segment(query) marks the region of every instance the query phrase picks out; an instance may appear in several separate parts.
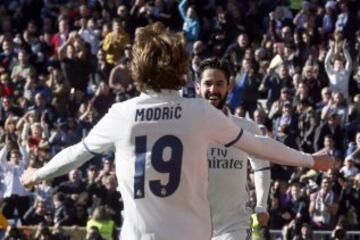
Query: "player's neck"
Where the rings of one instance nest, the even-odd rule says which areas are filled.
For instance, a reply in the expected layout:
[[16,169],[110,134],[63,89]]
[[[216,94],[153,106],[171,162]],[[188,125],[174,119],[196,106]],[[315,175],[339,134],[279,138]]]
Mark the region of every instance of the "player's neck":
[[228,107],[224,106],[221,110],[227,117],[230,113],[230,109]]

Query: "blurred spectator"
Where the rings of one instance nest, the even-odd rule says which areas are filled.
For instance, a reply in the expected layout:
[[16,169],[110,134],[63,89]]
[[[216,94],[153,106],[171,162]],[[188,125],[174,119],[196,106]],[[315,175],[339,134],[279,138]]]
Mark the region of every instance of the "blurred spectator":
[[1,139],[4,144],[6,140],[10,140],[11,143],[17,142],[18,137],[18,133],[16,128],[16,124],[18,119],[17,117],[10,116],[5,120],[3,132],[2,130],[1,133]]
[[306,152],[313,152],[313,148],[312,144],[314,139],[315,132],[318,122],[315,110],[312,108],[310,103],[307,98],[303,98],[303,99],[299,101],[300,102],[296,105],[297,107],[298,118],[299,140],[299,145],[302,150]]
[[83,93],[86,93],[87,85],[90,79],[91,67],[91,59],[89,59],[88,52],[84,40],[75,32],[71,32],[68,39],[66,41],[59,49],[59,57],[61,64],[62,71],[66,81],[70,84],[70,86]]
[[0,112],[0,123],[3,124],[8,117],[18,117],[22,116],[24,109],[22,109],[17,106],[13,103],[13,99],[10,97],[9,97],[6,96],[1,99]]
[[53,210],[54,208],[53,204],[52,203],[53,188],[51,187],[50,182],[46,181],[41,181],[43,182],[34,187],[34,197],[35,199],[39,199],[39,201],[41,201],[45,202],[46,206],[46,207],[49,211],[49,212]]
[[24,220],[25,224],[30,225],[37,225],[41,223],[50,224],[52,223],[51,215],[49,216],[48,212],[49,210],[47,209],[45,201],[44,201],[40,199],[35,199],[33,206],[30,207],[27,211],[24,216]]
[[352,187],[351,180],[343,177],[343,176],[338,177],[338,181],[341,186],[341,190],[339,196],[339,209],[337,215],[338,213],[338,224],[342,224],[346,229],[355,229],[356,226],[358,222],[357,219],[357,211],[352,204],[352,191],[353,191]]
[[85,17],[82,21],[85,23],[83,24],[78,32],[78,33],[82,38],[85,42],[89,44],[91,49],[91,54],[95,56],[100,47],[100,30],[97,28],[95,19],[93,18],[88,19],[88,21]]
[[309,212],[311,217],[312,225],[314,229],[324,229],[331,230],[334,225],[336,215],[338,208],[338,201],[337,197],[333,191],[331,190],[330,179],[325,176],[322,180],[320,189],[316,192],[311,195],[310,201]]
[[311,226],[307,223],[303,223],[301,227],[300,232],[299,234],[294,236],[294,240],[309,240],[313,239],[313,236]]
[[185,35],[187,42],[186,48],[190,54],[192,47],[193,43],[199,39],[200,29],[200,22],[199,20],[194,6],[187,6],[188,2],[188,0],[182,0],[179,4],[179,6],[178,6],[180,14],[183,19],[184,23],[183,24],[183,31]]
[[330,155],[332,156],[341,157],[342,155],[342,151],[339,149],[335,147],[335,145],[334,136],[330,134],[324,136],[324,143],[323,141],[324,148],[320,150],[326,152]]
[[132,5],[130,9],[130,21],[132,22],[131,27],[131,35],[136,32],[136,28],[145,26],[148,24],[152,22],[151,15],[151,10],[148,4],[147,4],[145,0],[135,0]]
[[58,115],[59,116],[63,117],[67,115],[68,113],[68,109],[70,93],[70,85],[63,75],[60,69],[55,68],[51,68],[49,69],[50,75],[47,83],[50,88],[52,93],[52,97],[51,104],[55,109],[55,111]]
[[[354,59],[354,69],[356,69],[355,72],[356,75],[359,76],[360,58],[360,51],[359,53],[360,47],[360,30],[356,31],[356,40],[354,48],[355,52]],[[357,86],[359,83],[359,79],[357,76]]]
[[[95,86],[97,86],[100,82],[104,82],[108,81],[110,74],[112,70],[112,65],[109,64],[106,60],[106,56],[105,52],[101,49],[100,49],[97,51],[96,58],[97,61],[95,69],[92,75],[92,84]],[[95,87],[91,87],[94,88],[96,88]]]
[[63,120],[63,119],[59,118],[55,124],[54,128],[51,130],[49,138],[49,142],[51,146],[51,152],[54,154],[63,149],[64,147],[72,145],[76,143],[81,140],[82,134],[82,129],[78,122],[72,117],[67,117],[67,118]]
[[345,63],[338,55],[334,60],[333,66],[331,63],[331,58],[333,58],[335,45],[333,44],[329,50],[326,56],[325,61],[325,67],[330,83],[330,87],[333,92],[338,92],[342,93],[345,99],[348,99],[349,95],[349,90],[348,88],[350,75],[352,70],[352,62],[351,57],[349,53],[347,44],[345,41],[343,44],[343,53],[345,57],[346,61]]
[[[87,135],[90,130],[95,124],[99,119],[99,115],[97,111],[90,105],[81,105],[84,106],[85,110],[79,117],[79,123],[82,129],[82,135],[85,136]],[[80,107],[79,109],[81,109]]]
[[94,226],[97,227],[102,238],[106,240],[111,240],[113,239],[114,229],[115,225],[113,220],[111,220],[107,212],[107,210],[105,206],[98,206],[94,211],[91,217],[87,223],[87,231],[90,231],[90,228]]
[[109,86],[116,97],[115,98],[116,102],[120,102],[128,99],[134,96],[135,94],[135,87],[134,83],[130,74],[129,64],[129,59],[124,58],[120,63],[113,68],[110,74],[109,81]]
[[279,98],[280,99],[278,99],[272,103],[269,113],[269,118],[273,120],[279,117],[282,113],[282,108],[283,108],[285,103],[290,103],[291,106],[291,101],[292,97],[290,89],[286,87],[285,87],[281,89],[281,94]]
[[328,87],[324,87],[321,91],[321,100],[316,103],[316,112],[320,114],[324,106],[331,105],[332,103],[332,92],[330,88]]
[[340,170],[340,174],[341,172],[345,178],[351,179],[355,177],[359,171],[359,170],[355,165],[354,167],[354,162],[352,158],[345,158],[344,165]]
[[263,109],[258,109],[254,111],[254,122],[258,124],[259,125],[264,125],[266,127],[267,131],[271,131],[272,129],[272,123],[270,119],[268,117],[266,113]]
[[85,240],[104,240],[104,238],[102,238],[100,233],[98,227],[94,226],[92,226],[88,228],[87,231],[86,235]]
[[29,75],[35,71],[33,67],[29,62],[29,58],[28,53],[24,50],[19,51],[17,57],[17,62],[13,69],[12,68],[11,77],[13,81],[16,85],[22,85],[25,81]]
[[1,74],[0,75],[0,95],[1,97],[5,96],[9,97],[13,95],[14,89],[13,83],[12,83],[9,75],[5,73]]
[[121,23],[118,19],[114,19],[112,22],[112,32],[108,33],[105,37],[103,44],[103,49],[106,54],[106,59],[109,64],[113,65],[113,66],[117,64],[123,55],[123,52],[126,44],[128,44],[130,40],[129,35],[125,32]]
[[358,229],[360,225],[360,209],[356,206],[360,206],[357,204],[360,204],[360,173],[358,173],[354,178],[352,187],[350,187],[350,203],[352,207],[353,210],[354,208],[355,216],[355,222],[356,222],[355,226],[352,226],[356,229]]
[[160,21],[168,25],[169,19],[170,21],[171,15],[169,14],[169,10],[163,0],[154,0],[153,6],[150,7],[150,11],[151,17],[153,21]]
[[255,70],[250,59],[244,58],[241,65],[241,71],[235,76],[235,80],[236,84],[228,96],[228,103],[229,107],[233,110],[238,107],[242,107],[245,114],[248,112],[250,117],[253,118],[253,113],[257,107],[257,101],[259,97],[258,89],[262,80],[259,77],[255,72]]
[[[1,169],[3,172],[5,187],[4,198],[5,204],[3,209],[3,213],[6,218],[11,219],[15,219],[17,218],[23,220],[24,215],[30,205],[30,200],[31,192],[24,188],[20,182],[20,178],[23,172],[27,168],[29,161],[27,151],[25,150],[23,145],[12,142],[7,137],[5,140],[5,147],[4,145],[0,152]],[[9,154],[9,162],[6,160]]]
[[50,231],[46,224],[42,223],[37,226],[36,231],[34,235],[34,239],[37,240],[49,240],[54,238],[54,237]]
[[81,172],[77,169],[70,171],[68,175],[68,181],[65,181],[61,183],[54,189],[54,193],[60,192],[69,196],[72,194],[79,194],[86,193],[86,184],[81,178]]
[[92,191],[95,195],[100,201],[100,205],[102,205],[106,206],[109,214],[114,221],[117,226],[120,226],[122,222],[121,213],[123,206],[121,194],[117,191],[117,181],[115,176],[113,175],[107,175],[102,178],[102,184],[93,186],[93,187]]
[[7,228],[3,239],[6,240],[24,240],[26,239],[24,235],[23,234],[20,229],[13,225],[9,225]]
[[233,70],[237,72],[238,71],[240,70],[240,64],[245,54],[245,51],[249,44],[249,39],[247,34],[246,33],[242,33],[237,37],[237,41],[230,45],[229,46],[226,50],[224,54],[224,58],[228,60],[231,65]]
[[301,223],[295,219],[288,224],[283,227],[282,232],[283,238],[281,239],[287,240],[294,239],[298,236],[301,235]]
[[323,38],[325,38],[329,36],[333,31],[335,27],[336,15],[336,2],[331,0],[332,1],[328,1],[325,5],[325,13],[322,18],[321,33],[323,34]]
[[131,19],[130,18],[128,5],[124,4],[122,4],[118,6],[117,11],[117,16],[121,22],[123,26],[124,30],[132,36],[133,34],[133,30],[135,29],[132,29]]
[[55,208],[53,221],[54,221],[55,226],[71,226],[74,224],[75,216],[74,208],[71,203],[67,198],[66,200],[65,194],[59,192],[53,195],[53,203]]
[[280,229],[287,223],[291,221],[291,214],[289,213],[289,209],[280,206],[279,198],[275,195],[270,195],[270,208],[269,213],[271,217],[270,220],[269,227],[272,229]]
[[346,0],[344,1],[340,1],[339,4],[339,8],[341,12],[338,16],[335,25],[337,30],[339,30],[343,32],[346,39],[352,40],[355,32],[354,26],[355,28],[352,14],[349,9],[349,5]]
[[29,114],[26,114],[25,121],[22,131],[21,138],[22,140],[25,144],[26,148],[26,150],[33,153],[37,151],[39,150],[37,149],[44,147],[49,146],[48,137],[49,137],[48,126],[45,122],[40,123],[38,122],[31,123],[29,119],[29,116],[37,114],[33,112],[29,112]]
[[354,102],[349,108],[348,122],[345,123],[345,127],[348,139],[351,143],[355,138],[355,136],[357,132],[360,132],[360,94],[358,94],[354,96]]
[[296,138],[298,134],[298,120],[297,116],[294,111],[294,110],[290,101],[285,101],[281,109],[281,115],[280,115],[274,119],[274,126],[273,124],[274,131],[274,135],[277,140],[284,143],[286,145],[293,148],[297,148]]
[[105,82],[101,82],[98,86],[96,90],[95,94],[91,100],[89,101],[89,105],[94,108],[99,115],[100,118],[104,116],[108,111],[108,110],[115,101],[115,97],[113,93],[110,90],[109,85]]
[[309,222],[309,215],[308,211],[309,203],[308,199],[305,197],[307,197],[304,192],[302,192],[300,184],[296,182],[295,182],[291,185],[290,190],[290,198],[291,214],[295,220],[296,221],[300,223],[304,223]]
[[[272,104],[281,97],[281,93],[286,93],[291,95],[288,96],[291,96],[293,87],[291,78],[289,75],[289,71],[287,66],[286,65],[282,65],[279,69],[279,75],[275,72],[269,75],[265,76],[265,77],[261,85],[259,90],[262,91],[266,91],[267,93],[267,104],[268,108],[272,107]],[[286,91],[282,88],[287,88]],[[272,118],[272,116],[269,117]]]
[[334,147],[342,151],[343,151],[344,147],[344,143],[345,133],[344,128],[340,125],[341,121],[341,119],[337,112],[333,112],[325,122],[324,122],[316,129],[314,143],[314,147],[315,151],[319,151],[320,150],[324,147],[324,139],[326,135],[332,135],[335,143]]
[[3,72],[11,73],[11,72],[13,68],[16,63],[16,53],[14,52],[13,45],[12,41],[9,39],[5,39],[2,43],[2,51],[0,54],[0,73],[5,73]]
[[343,95],[342,93],[338,92],[333,94],[333,98],[328,102],[328,105],[324,106],[321,113],[321,119],[324,120],[328,119],[330,114],[336,112],[336,114],[338,114],[341,119],[341,123],[340,121],[341,126],[344,126],[345,123],[348,119],[348,108],[346,100]]
[[58,23],[58,32],[52,37],[51,41],[55,56],[56,54],[57,56],[57,51],[66,41],[69,35],[69,24],[67,19],[63,18],[64,19],[60,19]]
[[346,231],[341,225],[337,225],[333,231],[332,231],[331,235],[331,239],[334,240],[344,240],[348,237],[346,237],[346,234],[347,236]]
[[298,106],[300,103],[300,101],[306,99],[310,106],[313,106],[315,102],[311,95],[310,94],[309,88],[307,83],[305,82],[301,82],[296,86],[295,87],[296,91],[295,96],[294,96],[292,105],[294,106]]
[[360,166],[360,131],[356,133],[355,139],[355,143],[351,143],[347,151],[347,158],[351,159],[355,162],[358,167]]
[[269,21],[270,19],[269,26],[269,31],[272,37],[277,40],[280,38],[279,36],[282,28],[286,26],[290,25],[291,19],[292,16],[290,16],[284,12],[286,11],[283,6],[277,6],[274,11],[269,13]]

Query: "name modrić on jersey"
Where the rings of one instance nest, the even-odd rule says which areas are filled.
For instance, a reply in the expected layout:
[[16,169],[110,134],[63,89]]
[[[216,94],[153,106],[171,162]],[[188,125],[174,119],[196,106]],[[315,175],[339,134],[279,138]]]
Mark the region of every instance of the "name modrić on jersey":
[[135,116],[135,121],[138,122],[144,121],[163,120],[170,120],[177,119],[181,118],[182,112],[182,108],[179,104],[178,106],[167,106],[163,107],[145,108],[136,109]]

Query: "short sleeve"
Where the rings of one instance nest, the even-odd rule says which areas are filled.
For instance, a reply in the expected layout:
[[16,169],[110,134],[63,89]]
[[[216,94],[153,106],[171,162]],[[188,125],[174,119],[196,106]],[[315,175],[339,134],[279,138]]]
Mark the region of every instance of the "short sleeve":
[[226,147],[230,147],[232,145],[240,139],[243,132],[243,130],[237,126],[234,122],[221,111],[217,109],[209,104],[206,104],[204,117],[205,116],[204,124],[209,139],[210,139],[214,142],[222,144]]

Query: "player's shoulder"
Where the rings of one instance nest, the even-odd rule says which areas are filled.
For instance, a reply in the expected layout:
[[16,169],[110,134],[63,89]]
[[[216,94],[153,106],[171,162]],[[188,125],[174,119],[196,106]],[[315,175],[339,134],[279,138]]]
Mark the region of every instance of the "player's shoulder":
[[216,110],[206,99],[200,98],[183,98],[183,101],[184,105],[189,106],[190,106],[196,111],[198,111],[198,113],[203,113],[204,111],[207,112]]
[[137,97],[121,102],[119,102],[112,104],[108,111],[108,115],[114,116],[116,117],[125,116],[129,114],[129,111],[133,111],[134,110],[133,106],[135,105],[138,100]]
[[200,104],[204,106],[211,106],[206,99],[200,97],[197,97],[193,98],[184,98],[183,97],[184,101],[188,102],[192,102],[196,104]]
[[253,121],[249,119],[243,117],[239,117],[237,116],[231,115],[231,119],[233,120],[236,125],[249,132],[256,133],[260,132],[259,131],[259,128],[257,124]]

